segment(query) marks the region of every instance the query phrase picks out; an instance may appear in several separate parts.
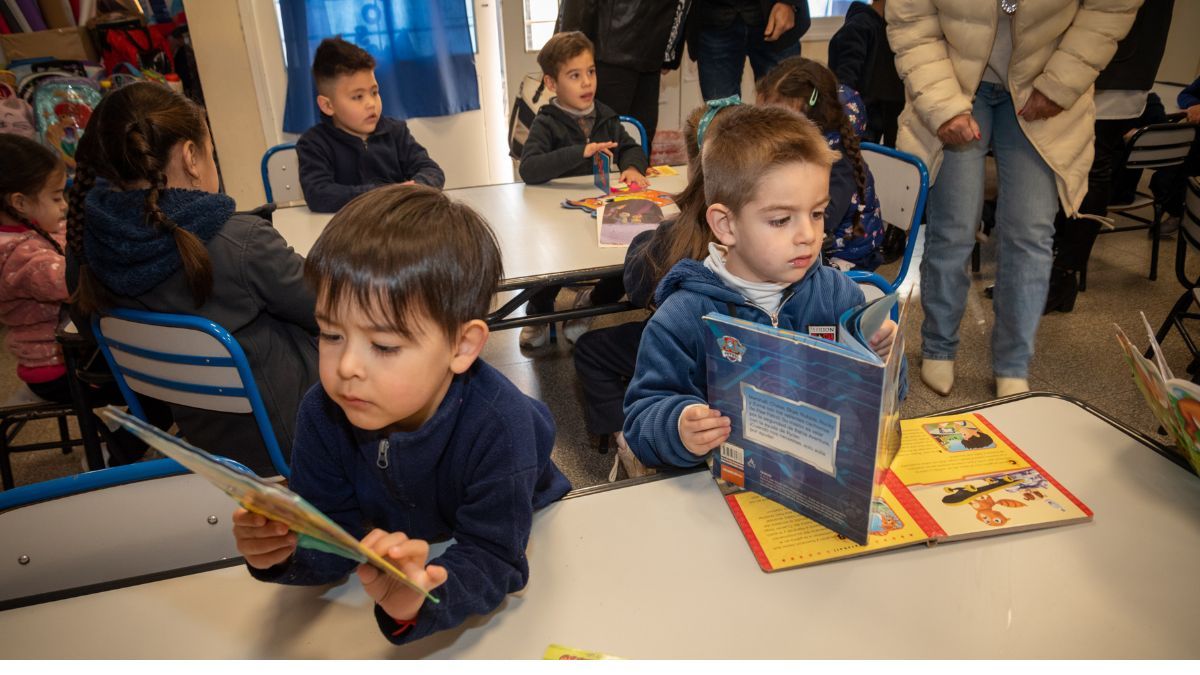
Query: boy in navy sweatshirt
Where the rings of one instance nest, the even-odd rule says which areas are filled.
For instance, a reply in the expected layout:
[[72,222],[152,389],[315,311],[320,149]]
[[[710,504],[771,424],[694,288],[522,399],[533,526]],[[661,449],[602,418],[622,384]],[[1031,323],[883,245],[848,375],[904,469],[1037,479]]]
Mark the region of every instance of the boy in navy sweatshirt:
[[[500,253],[491,230],[475,212],[428,187],[386,186],[354,200],[333,218],[305,260],[305,276],[316,287],[320,383],[309,391],[299,409],[290,487],[440,600],[434,603],[371,566],[295,545],[297,536],[283,525],[239,508],[234,514],[234,535],[254,578],[286,584],[318,585],[338,582],[354,570],[373,601],[378,625],[388,639],[398,645],[458,625],[471,615],[488,613],[528,581],[527,545],[534,511],[562,497],[571,487],[550,458],[556,428],[545,405],[524,395],[505,377],[478,358],[490,332],[484,317],[502,275]],[[428,542],[454,538],[454,544],[430,561]]]
[[316,212],[335,212],[358,195],[382,185],[397,183],[409,184],[416,183],[441,188],[446,181],[442,170],[410,133],[405,122],[383,116],[378,85],[374,74],[375,60],[368,52],[340,38],[322,40],[315,54],[312,68],[322,120],[302,135],[296,144],[302,190],[309,208]]

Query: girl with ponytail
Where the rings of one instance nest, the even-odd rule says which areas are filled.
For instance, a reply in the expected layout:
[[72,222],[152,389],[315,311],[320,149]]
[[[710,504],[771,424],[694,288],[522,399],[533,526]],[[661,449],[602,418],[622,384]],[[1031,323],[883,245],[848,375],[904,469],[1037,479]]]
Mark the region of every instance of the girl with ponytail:
[[[317,381],[315,297],[302,278],[303,262],[266,220],[235,212],[234,200],[219,192],[219,177],[205,111],[188,99],[155,83],[134,83],[110,93],[94,111],[76,152],[77,174],[68,199],[68,279],[74,283],[72,301],[81,325],[86,326],[91,315],[113,306],[206,317],[230,331],[246,352],[280,447],[286,454],[291,446],[297,409],[304,392]],[[183,436],[194,444],[238,460],[264,476],[274,472],[252,415],[219,413],[172,405],[172,412]]]
[[826,243],[824,251],[829,258],[846,262],[857,268],[873,270],[881,263],[884,226],[872,176],[861,155],[855,121],[847,112],[847,108],[859,108],[856,117],[861,116],[862,105],[856,93],[839,85],[832,71],[816,61],[795,55],[784,60],[759,81],[756,86],[759,104],[785,106],[808,117],[820,128],[831,148],[841,152],[842,156],[832,167],[830,187],[831,199],[826,214]]
[[17,376],[40,398],[60,402],[70,401],[61,350],[55,339],[60,304],[67,299],[65,276],[63,227],[66,210],[63,192],[67,176],[61,159],[44,146],[30,139],[10,134],[0,134],[0,281],[0,322],[9,330],[5,344],[17,361]]

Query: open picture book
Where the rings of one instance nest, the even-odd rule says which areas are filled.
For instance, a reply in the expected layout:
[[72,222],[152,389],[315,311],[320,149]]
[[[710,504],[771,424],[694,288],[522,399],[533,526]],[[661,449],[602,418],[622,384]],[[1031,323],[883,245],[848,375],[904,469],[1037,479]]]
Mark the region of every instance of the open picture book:
[[931,545],[941,542],[1071,524],[1092,519],[1090,509],[1010,441],[981,413],[922,418],[902,421],[902,445],[891,466],[883,472],[878,494],[872,500],[867,545],[856,543],[782,505],[745,490],[724,486],[725,498],[760,567],[767,572],[863,555],[921,543]]
[[194,446],[112,406],[99,409],[99,415],[105,420],[119,425],[152,447],[214,485],[247,510],[286,524],[297,535],[298,545],[336,555],[362,563],[369,563],[385,573],[398,579],[434,603],[439,600],[410,581],[406,575],[388,561],[361,543],[337,524],[298,495],[279,484],[265,480],[237,462],[211,454]]
[[712,472],[717,479],[780,503],[855,542],[866,544],[878,478],[899,447],[899,397],[901,364],[904,350],[902,331],[898,330],[888,360],[881,359],[867,344],[895,308],[898,296],[890,294],[844,313],[836,326],[810,326],[808,335],[709,312],[703,319],[709,329],[707,371],[709,405],[732,419],[731,435],[712,456]]
[[1140,350],[1136,348],[1120,326],[1115,324],[1118,341],[1123,351],[1125,359],[1131,370],[1135,384],[1162,427],[1169,433],[1177,449],[1190,463],[1194,471],[1200,474],[1200,386],[1189,380],[1177,378],[1168,365],[1153,331],[1144,314],[1140,313],[1147,334],[1150,352],[1154,359],[1147,359]]

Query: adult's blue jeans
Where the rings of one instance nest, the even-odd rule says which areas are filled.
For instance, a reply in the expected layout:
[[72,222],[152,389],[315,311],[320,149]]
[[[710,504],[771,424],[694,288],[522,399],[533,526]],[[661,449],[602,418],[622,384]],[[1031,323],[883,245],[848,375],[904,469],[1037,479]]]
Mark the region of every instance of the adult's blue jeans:
[[984,82],[976,92],[972,113],[980,128],[981,140],[945,149],[943,161],[929,196],[925,251],[921,267],[921,296],[925,317],[922,329],[924,358],[954,360],[959,344],[959,330],[970,285],[967,263],[974,245],[983,203],[985,156],[990,144],[996,159],[999,178],[996,224],[992,234],[997,239],[997,266],[994,300],[995,321],[992,333],[993,370],[996,377],[1027,378],[1036,332],[1045,304],[1052,261],[1052,241],[1058,202],[1055,175],[1020,129],[1012,98],[1002,85]]
[[745,61],[748,55],[756,80],[762,77],[784,58],[800,54],[799,42],[777,50],[777,43],[764,41],[765,24],[749,26],[738,17],[728,27],[702,26],[698,37],[696,58],[698,62],[699,79],[702,96],[706,101],[730,96],[741,92],[741,82]]

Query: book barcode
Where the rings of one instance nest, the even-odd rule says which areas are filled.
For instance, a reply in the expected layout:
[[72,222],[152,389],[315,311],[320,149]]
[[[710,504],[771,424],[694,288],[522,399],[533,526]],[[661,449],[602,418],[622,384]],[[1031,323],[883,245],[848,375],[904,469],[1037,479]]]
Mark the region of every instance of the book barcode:
[[728,443],[722,443],[720,450],[721,459],[724,464],[736,467],[740,469],[744,466],[744,452],[742,448]]

